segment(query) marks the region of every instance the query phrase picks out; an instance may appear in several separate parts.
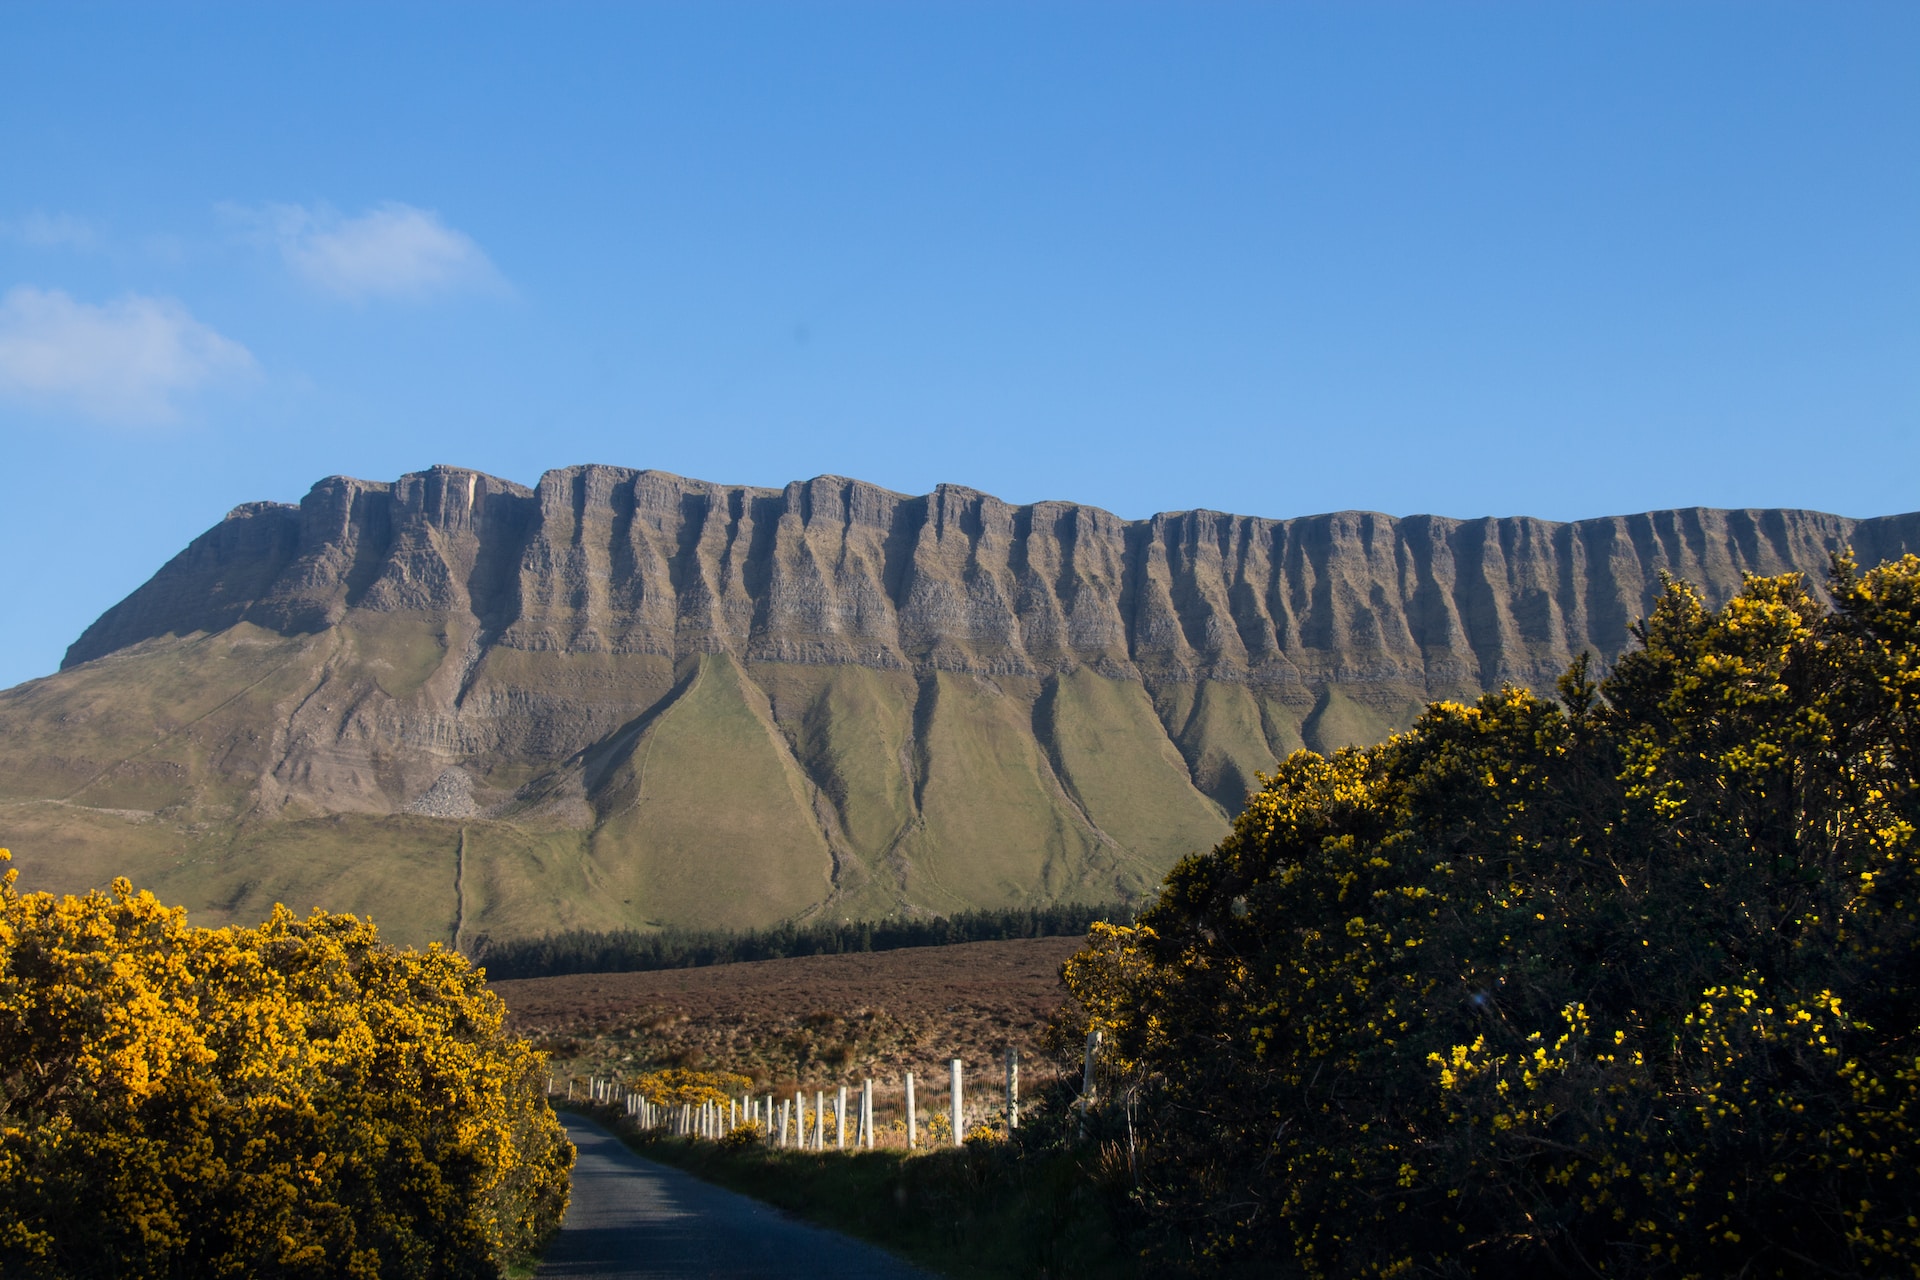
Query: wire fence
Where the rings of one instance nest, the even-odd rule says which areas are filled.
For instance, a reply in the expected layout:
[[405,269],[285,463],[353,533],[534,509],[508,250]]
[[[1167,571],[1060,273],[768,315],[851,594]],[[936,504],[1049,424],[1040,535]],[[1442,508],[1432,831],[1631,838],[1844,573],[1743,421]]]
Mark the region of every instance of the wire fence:
[[[616,1076],[551,1077],[549,1096],[617,1108],[641,1131],[687,1139],[762,1144],[782,1149],[852,1151],[890,1148],[911,1150],[963,1144],[970,1136],[1011,1136],[1021,1122],[1019,1050],[1008,1047],[1000,1072],[990,1074],[985,1085],[969,1093],[963,1059],[949,1059],[944,1080],[917,1078],[911,1070],[895,1083],[866,1078],[858,1086],[806,1087],[761,1092],[739,1091],[722,1096],[714,1089],[696,1100],[662,1100]],[[1088,1062],[1092,1061],[1095,1039],[1089,1038]]]

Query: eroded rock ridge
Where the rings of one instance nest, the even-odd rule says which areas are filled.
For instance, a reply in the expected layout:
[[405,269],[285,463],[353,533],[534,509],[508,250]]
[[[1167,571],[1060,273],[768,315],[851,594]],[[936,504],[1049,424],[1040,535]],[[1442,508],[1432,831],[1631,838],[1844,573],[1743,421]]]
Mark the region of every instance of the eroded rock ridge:
[[1810,511],[1687,509],[1559,523],[1520,517],[1469,520],[1347,512],[1281,520],[1193,510],[1132,521],[1067,501],[1016,506],[956,485],[914,498],[832,475],[773,489],[718,485],[655,472],[586,465],[547,473],[534,488],[447,466],[381,483],[335,477],[319,482],[300,504],[253,503],[238,508],[80,636],[62,665],[69,667],[160,634],[221,630],[241,620],[281,632],[320,631],[352,609],[470,614],[487,646],[570,653],[729,654],[747,660],[1034,676],[1081,668],[1129,678],[1240,680],[1259,684],[1412,682],[1440,694],[1549,680],[1580,650],[1618,654],[1665,572],[1698,585],[1717,603],[1748,573],[1824,572],[1829,552],[1851,544],[1864,564],[1903,553],[1920,543],[1920,515],[1857,520]]
[[1850,545],[1864,566],[1920,546],[1920,515],[1857,520],[1803,511],[1680,510],[1569,523],[1345,513],[1281,520],[1193,511],[1134,521],[1063,501],[1016,506],[959,486],[911,497],[833,476],[771,489],[720,486],[654,472],[592,466],[550,472],[533,488],[446,466],[383,483],[329,478],[298,503],[239,506],[79,637],[59,674],[0,693],[0,833],[31,888],[82,889],[124,874],[215,919],[256,919],[275,902],[369,912],[405,941],[668,924],[726,927],[1145,894],[1180,856],[1215,843],[1257,779],[1293,750],[1378,741],[1439,697],[1469,698],[1507,682],[1546,687],[1577,653],[1619,654],[1666,573],[1696,583],[1717,604],[1749,573],[1824,572],[1831,552]]

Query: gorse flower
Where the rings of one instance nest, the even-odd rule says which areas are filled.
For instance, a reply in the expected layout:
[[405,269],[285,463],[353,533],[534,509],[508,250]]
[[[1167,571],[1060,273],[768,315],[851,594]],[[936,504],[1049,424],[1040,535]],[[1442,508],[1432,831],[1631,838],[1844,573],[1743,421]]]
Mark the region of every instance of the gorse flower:
[[504,1008],[462,956],[435,947],[423,952],[383,945],[370,922],[317,911],[302,921],[281,907],[259,928],[202,929],[125,881],[80,898],[17,893],[11,869],[0,884],[0,1272],[10,1276],[219,1276],[492,1277],[559,1224],[573,1152],[544,1098],[545,1063],[523,1043],[502,1034]]
[[656,1106],[668,1107],[688,1105],[697,1107],[710,1104],[724,1106],[729,1100],[751,1090],[754,1084],[749,1077],[733,1073],[704,1071],[682,1068],[665,1068],[635,1076],[627,1086]]

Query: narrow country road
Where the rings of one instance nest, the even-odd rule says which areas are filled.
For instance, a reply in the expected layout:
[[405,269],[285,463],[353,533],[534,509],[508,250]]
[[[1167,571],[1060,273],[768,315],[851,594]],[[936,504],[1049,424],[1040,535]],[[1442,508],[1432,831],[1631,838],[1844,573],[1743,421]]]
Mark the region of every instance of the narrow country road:
[[538,1272],[538,1276],[607,1280],[682,1280],[825,1276],[891,1280],[931,1280],[926,1274],[874,1247],[794,1219],[758,1201],[706,1184],[679,1170],[634,1155],[608,1130],[580,1116],[560,1115],[579,1153],[572,1179],[572,1199],[563,1225]]

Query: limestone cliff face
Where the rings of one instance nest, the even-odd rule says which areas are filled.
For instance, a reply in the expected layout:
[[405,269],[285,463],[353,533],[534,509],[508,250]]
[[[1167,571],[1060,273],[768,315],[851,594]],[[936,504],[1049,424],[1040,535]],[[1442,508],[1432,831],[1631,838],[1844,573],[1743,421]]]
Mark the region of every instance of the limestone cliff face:
[[533,489],[449,466],[380,483],[332,477],[298,503],[238,507],[80,636],[58,675],[0,693],[0,844],[12,845],[31,888],[81,888],[125,872],[216,918],[255,918],[274,901],[371,911],[409,941],[669,922],[725,927],[1147,892],[1177,857],[1216,842],[1258,775],[1290,751],[1378,740],[1437,697],[1470,697],[1509,681],[1543,688],[1582,650],[1616,656],[1667,574],[1695,583],[1717,604],[1749,573],[1824,572],[1830,552],[1851,545],[1864,566],[1920,547],[1920,514],[1858,521],[1814,512],[1685,510],[1573,522],[1340,513],[1286,520],[1186,511],[1134,521],[1066,502],[1013,506],[964,487],[910,497],[834,476],[762,490],[594,465],[547,473]]
[[958,486],[914,498],[833,476],[775,489],[720,486],[654,472],[587,466],[547,473],[534,490],[470,471],[439,467],[386,485],[336,477],[320,482],[299,505],[242,505],[82,634],[62,664],[67,668],[158,635],[221,630],[243,620],[281,632],[320,631],[354,609],[471,617],[482,645],[534,652],[685,655],[724,652],[745,660],[1032,676],[1085,668],[1130,679],[1239,681],[1257,685],[1402,684],[1438,695],[1549,680],[1580,650],[1617,655],[1667,572],[1723,600],[1746,573],[1823,572],[1829,552],[1851,544],[1866,564],[1920,547],[1920,514],[1857,521],[1810,511],[1689,509],[1561,523],[1521,518],[1462,520],[1350,512],[1283,520],[1191,511],[1126,522],[1100,509],[1053,501],[1018,507]]
[[387,611],[483,611],[500,603],[482,569],[495,569],[499,555],[518,556],[534,511],[533,493],[522,486],[469,472],[438,468],[385,484],[338,477],[323,480],[297,505],[262,502],[243,504],[169,562],[149,582],[103,615],[68,649],[63,669],[157,635],[220,631],[243,620],[281,632],[313,632],[332,626],[350,607]]

